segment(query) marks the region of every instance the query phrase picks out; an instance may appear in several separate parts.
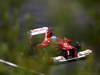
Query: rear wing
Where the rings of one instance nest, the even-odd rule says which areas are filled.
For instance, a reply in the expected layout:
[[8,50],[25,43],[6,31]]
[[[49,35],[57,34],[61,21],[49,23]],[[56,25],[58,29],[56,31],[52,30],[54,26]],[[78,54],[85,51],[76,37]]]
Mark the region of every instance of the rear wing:
[[41,27],[43,28],[39,28],[31,30],[30,31],[30,35],[31,37],[36,35],[43,34],[45,35],[44,40],[47,40],[47,37],[48,33],[47,35],[48,29],[48,27]]
[[46,34],[48,31],[48,27],[41,27],[43,28],[39,28],[31,30],[30,31],[30,35],[32,36],[40,34]]

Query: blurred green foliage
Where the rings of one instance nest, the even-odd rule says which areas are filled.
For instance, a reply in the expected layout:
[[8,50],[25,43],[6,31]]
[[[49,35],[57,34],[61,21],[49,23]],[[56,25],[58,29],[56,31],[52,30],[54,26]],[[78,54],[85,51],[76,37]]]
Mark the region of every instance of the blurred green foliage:
[[[54,56],[56,52],[56,48],[51,46],[43,49],[37,49],[37,55],[34,55],[34,53],[31,44],[29,43],[29,39],[27,33],[30,29],[35,28],[33,25],[32,27],[29,25],[34,24],[35,20],[34,16],[32,17],[30,13],[28,17],[27,16],[27,21],[24,28],[25,30],[25,32],[20,32],[20,29],[22,29],[20,24],[18,21],[20,16],[21,10],[21,8],[25,2],[29,1],[27,0],[1,0],[0,3],[0,58],[10,61],[23,67],[24,68],[13,68],[0,63],[0,75],[35,75],[34,71],[39,72],[43,72],[47,74],[48,75],[49,69],[53,66],[49,64],[48,63],[48,62],[51,56]],[[96,49],[97,54],[99,55],[100,50],[99,52],[100,38],[100,8],[99,10],[100,4],[99,6],[100,2],[97,0],[79,0],[75,1],[69,0],[48,0],[48,8],[47,12],[48,16],[47,21],[48,19],[48,23],[52,24],[53,27],[56,34],[57,35],[61,37],[65,36],[69,38],[74,39],[76,42],[77,40],[80,41],[85,42],[85,46],[89,47],[90,48]],[[20,33],[26,34],[23,36],[24,40],[20,39]],[[91,71],[93,70],[91,69],[86,67],[86,66],[91,67],[91,64],[90,66],[86,65],[85,67]],[[82,69],[81,68],[80,73],[84,70]],[[47,1],[43,0],[44,3]],[[95,61],[91,61],[89,64],[92,62],[94,62]],[[76,69],[75,72],[77,71]],[[66,72],[65,70],[64,73]],[[85,19],[84,17],[85,15]],[[84,75],[84,73],[82,74]],[[87,73],[86,75],[88,75]],[[84,21],[85,20],[87,21]],[[31,52],[33,53],[30,53]]]

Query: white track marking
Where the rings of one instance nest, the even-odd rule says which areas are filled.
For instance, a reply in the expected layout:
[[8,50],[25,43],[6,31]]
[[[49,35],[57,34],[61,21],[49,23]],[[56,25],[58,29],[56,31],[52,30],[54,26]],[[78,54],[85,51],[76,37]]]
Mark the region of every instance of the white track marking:
[[18,65],[12,63],[4,60],[2,59],[0,59],[0,63],[1,62],[13,67],[18,67]]
[[0,62],[8,65],[12,67],[24,69],[34,73],[38,75],[46,75],[44,73],[38,72],[31,70],[26,69],[23,67],[21,67],[15,64],[8,61],[6,61],[2,59],[0,59]]

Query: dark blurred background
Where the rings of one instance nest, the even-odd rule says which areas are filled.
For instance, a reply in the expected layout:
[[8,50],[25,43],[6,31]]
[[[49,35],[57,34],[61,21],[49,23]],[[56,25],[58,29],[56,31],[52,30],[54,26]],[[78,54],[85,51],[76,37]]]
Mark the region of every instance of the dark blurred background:
[[[100,64],[99,66],[100,58],[99,60],[100,55],[99,53],[100,51],[99,49],[100,41],[100,1],[98,0],[75,0],[77,1],[71,0],[0,0],[0,58],[10,61],[26,68],[27,68],[27,70],[17,69],[0,63],[0,75],[35,75],[35,73],[28,71],[30,70],[39,72],[43,72],[47,75],[67,75],[65,74],[72,75],[100,75]],[[27,32],[31,29],[40,27],[44,27],[42,26],[47,26],[52,27],[57,36],[64,37],[64,36],[72,39],[76,41],[81,41],[83,47],[90,48],[93,50],[93,55],[88,58],[88,60],[80,61],[73,62],[64,64],[56,65],[49,65],[47,64],[47,60],[44,60],[44,57],[49,57],[49,54],[45,53],[45,48],[44,51],[43,55],[43,59],[39,58],[42,56],[34,57],[32,56],[32,52],[29,56],[30,46],[28,39]],[[47,50],[48,49],[52,49],[52,47],[50,47],[46,49]]]

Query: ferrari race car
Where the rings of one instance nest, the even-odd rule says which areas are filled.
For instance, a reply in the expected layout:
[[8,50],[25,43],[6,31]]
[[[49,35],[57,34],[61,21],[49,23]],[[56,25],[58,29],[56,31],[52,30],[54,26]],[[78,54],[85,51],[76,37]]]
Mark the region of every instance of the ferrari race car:
[[54,61],[52,62],[63,62],[72,60],[79,59],[83,58],[91,54],[92,52],[92,50],[88,49],[81,51],[82,50],[78,51],[76,50],[81,48],[79,48],[80,46],[79,42],[77,45],[78,46],[75,46],[70,43],[73,41],[66,38],[62,39],[54,35],[52,31],[47,27],[41,27],[43,28],[39,28],[31,30],[30,31],[30,35],[31,37],[36,35],[43,34],[44,35],[42,43],[35,45],[36,46],[40,47],[41,48],[46,47],[50,45],[50,41],[51,43],[54,39],[55,40],[57,44],[55,44],[59,46],[59,50],[63,52],[65,54],[58,55],[60,56],[52,57],[50,58]]

